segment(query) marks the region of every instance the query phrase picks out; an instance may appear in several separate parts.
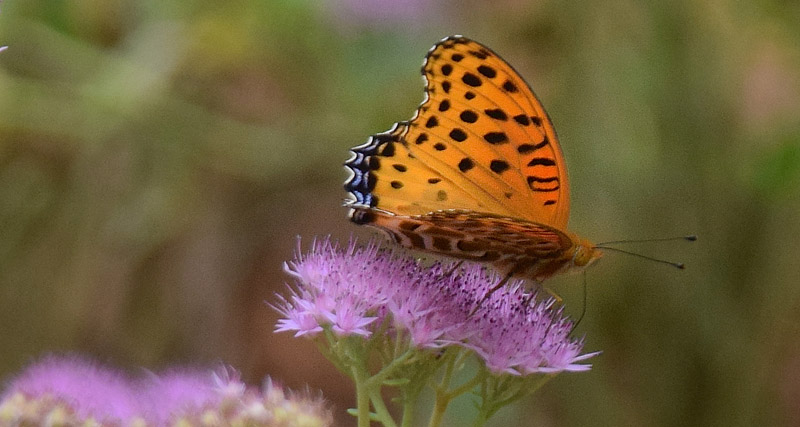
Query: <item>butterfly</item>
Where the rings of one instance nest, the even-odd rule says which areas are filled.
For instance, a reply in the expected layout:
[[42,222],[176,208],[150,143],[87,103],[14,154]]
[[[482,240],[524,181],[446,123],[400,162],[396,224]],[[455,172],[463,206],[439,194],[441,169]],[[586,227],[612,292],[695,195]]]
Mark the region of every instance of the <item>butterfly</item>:
[[570,205],[569,184],[565,162],[551,121],[537,97],[514,68],[488,47],[462,36],[450,36],[437,43],[429,50],[422,68],[426,97],[411,120],[396,123],[390,130],[371,136],[366,143],[351,149],[352,157],[344,164],[351,173],[344,186],[351,196],[345,204],[350,208],[349,217],[354,223],[378,228],[403,247],[472,261],[489,263],[508,279],[514,277],[540,282],[556,274],[585,268],[600,258],[601,253],[595,245],[566,230]]

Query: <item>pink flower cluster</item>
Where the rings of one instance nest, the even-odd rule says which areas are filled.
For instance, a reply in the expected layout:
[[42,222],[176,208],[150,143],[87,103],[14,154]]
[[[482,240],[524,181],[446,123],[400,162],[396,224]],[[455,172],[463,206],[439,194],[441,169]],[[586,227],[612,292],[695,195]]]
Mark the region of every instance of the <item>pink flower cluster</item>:
[[296,336],[313,336],[328,328],[337,336],[355,335],[368,338],[380,327],[389,326],[388,332],[408,337],[412,346],[422,349],[455,345],[474,350],[492,372],[519,375],[589,370],[591,365],[577,363],[592,357],[597,353],[581,354],[583,341],[570,338],[572,324],[555,305],[552,298],[537,302],[536,295],[526,292],[520,281],[514,281],[483,298],[502,279],[478,265],[471,264],[456,268],[455,264],[437,264],[427,267],[412,259],[382,248],[373,242],[359,248],[353,240],[344,248],[326,239],[313,242],[308,254],[297,253],[296,259],[285,264],[285,271],[297,280],[287,296],[280,296],[274,308],[282,314],[275,331],[294,331]]
[[140,379],[134,379],[118,371],[77,356],[51,356],[31,365],[10,382],[0,397],[0,425],[228,425],[279,426],[300,425],[324,427],[331,424],[331,416],[320,400],[299,396],[286,396],[281,388],[268,380],[262,389],[249,388],[240,380],[237,371],[225,367],[212,371],[189,369],[177,369],[158,375],[151,373]]

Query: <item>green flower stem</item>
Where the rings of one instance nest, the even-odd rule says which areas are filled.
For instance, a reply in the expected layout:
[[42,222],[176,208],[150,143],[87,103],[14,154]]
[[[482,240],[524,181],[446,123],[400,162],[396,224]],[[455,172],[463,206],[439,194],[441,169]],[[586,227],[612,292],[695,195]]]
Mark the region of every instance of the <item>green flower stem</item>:
[[445,371],[443,375],[438,388],[443,390],[448,388],[450,383],[452,379],[452,375],[458,362],[460,358],[455,356],[459,354],[457,353],[449,349],[448,348],[442,358],[446,358],[445,365]]
[[472,390],[472,389],[483,381],[487,375],[485,371],[481,370],[481,371],[477,373],[473,379],[450,391],[447,394],[450,399],[452,399]]
[[394,372],[396,370],[406,363],[416,352],[410,349],[393,360],[390,364],[386,366],[377,373],[368,379],[370,386],[379,388]]
[[[358,427],[369,427],[370,417],[374,415],[374,419],[389,427],[396,427],[397,425],[386,407],[381,394],[381,388],[384,382],[390,377],[411,358],[415,355],[414,351],[408,350],[374,375],[370,377],[365,366],[365,358],[357,351],[351,351],[348,355],[352,362],[351,373],[356,385]],[[370,402],[375,410],[375,414],[370,414]]]
[[393,375],[397,370],[403,366],[415,355],[415,351],[411,350],[407,350],[406,352],[399,356],[373,376],[366,380],[364,385],[369,391],[369,396],[376,413],[385,426],[397,427],[385,405],[381,392],[381,388],[385,381]]
[[[523,378],[513,377],[509,379],[512,381],[505,381],[501,378],[491,378],[495,381],[490,381],[482,395],[483,399],[475,425],[476,426],[482,425],[498,411],[512,402],[520,399],[535,392],[556,375],[554,374],[540,375],[533,381]],[[517,389],[510,393],[506,392],[511,388]]]
[[[358,427],[369,427],[371,420],[377,421],[388,427],[397,427],[385,405],[380,393],[383,379],[390,374],[387,370],[392,364],[383,369],[376,375],[370,377],[367,366],[367,357],[370,352],[368,347],[364,347],[359,339],[349,337],[337,342],[341,346],[337,354],[350,368],[350,372],[356,387],[356,411],[358,423]],[[375,413],[370,412],[370,402],[375,409]]]
[[500,407],[504,406],[514,401],[529,395],[535,392],[550,380],[556,376],[556,374],[547,374],[543,375],[535,381],[526,381],[524,385],[517,393],[502,401],[498,402]]
[[449,399],[442,398],[443,393],[440,393],[438,389],[436,392],[436,397],[433,410],[428,426],[431,427],[436,427],[440,426],[446,409],[449,404]]
[[409,376],[409,382],[401,386],[403,408],[402,423],[403,427],[411,427],[415,421],[414,417],[419,397],[424,388],[428,386],[435,377],[436,372],[439,371],[443,364],[447,367],[447,363],[451,358],[446,350],[438,357],[428,353],[420,353],[417,359],[413,361],[414,365],[409,367],[409,373],[413,369],[413,374]]
[[446,355],[449,359],[445,368],[445,372],[439,385],[435,390],[436,394],[435,402],[433,412],[429,423],[429,427],[436,427],[440,426],[445,412],[451,401],[457,397],[471,390],[476,386],[482,383],[486,377],[486,371],[482,369],[470,380],[452,390],[448,390],[451,382],[453,373],[458,365],[462,364],[464,352],[450,353]]
[[480,394],[481,402],[479,406],[479,410],[474,423],[473,426],[483,426],[488,420],[498,409],[495,403],[498,400],[496,395],[498,389],[497,378],[490,375],[482,385]]
[[357,406],[357,413],[358,427],[370,427],[370,394],[367,387],[366,372],[358,366],[353,365],[351,369],[356,388]]
[[[393,354],[396,355],[400,354],[405,349],[407,349],[410,341],[406,339],[406,335],[404,330],[400,329],[395,331],[395,338],[393,348]],[[388,351],[389,346],[386,346]]]
[[451,381],[456,359],[453,352],[447,350],[443,356],[443,357],[447,359],[445,363],[445,371],[439,384],[435,389],[435,399],[433,411],[429,423],[429,427],[438,427],[441,423],[443,416],[450,401],[449,394],[446,390],[448,389]]
[[315,339],[319,351],[341,372],[345,375],[351,375],[351,372],[346,363],[342,359],[333,349],[339,348],[335,339],[335,335],[327,328],[323,331],[327,342],[327,348],[324,342]]
[[390,326],[385,320],[376,331],[372,334],[370,338],[366,340],[366,345],[365,349],[368,354],[377,348],[377,350],[382,357],[388,356],[388,349],[387,342],[389,342],[385,332],[387,331]]
[[415,395],[408,394],[404,397],[402,417],[401,420],[402,420],[401,425],[403,427],[411,427],[414,420],[417,399],[418,397],[418,393],[415,393]]
[[480,410],[474,421],[472,425],[475,427],[480,427],[485,425],[491,415]]
[[389,427],[397,427],[396,422],[392,419],[391,415],[385,405],[379,388],[370,390],[370,400],[372,404],[375,409],[375,414],[377,418],[384,426]]

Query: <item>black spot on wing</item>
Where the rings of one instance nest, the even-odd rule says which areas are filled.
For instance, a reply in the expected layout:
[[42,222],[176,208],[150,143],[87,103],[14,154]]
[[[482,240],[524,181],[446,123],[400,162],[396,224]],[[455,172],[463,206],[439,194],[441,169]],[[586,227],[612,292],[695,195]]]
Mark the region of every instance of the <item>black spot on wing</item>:
[[547,141],[537,144],[522,144],[517,147],[517,151],[521,154],[527,154],[535,151],[547,145]]
[[380,158],[376,156],[370,156],[367,162],[370,170],[376,170],[380,169]]
[[474,74],[467,72],[466,71],[462,77],[462,81],[466,84],[473,87],[478,87],[482,85],[482,82],[480,78]]
[[528,166],[555,166],[556,164],[554,160],[549,158],[538,157],[534,157],[527,165]]
[[484,139],[488,142],[492,144],[499,144],[503,143],[508,142],[508,136],[503,132],[490,132],[484,135]]
[[502,87],[505,91],[510,93],[514,93],[518,92],[518,88],[517,87],[514,83],[509,80],[507,80],[503,83]]
[[478,115],[473,111],[469,110],[465,110],[461,112],[459,117],[463,121],[467,123],[475,123],[478,119]]
[[495,71],[492,67],[485,65],[480,65],[477,70],[481,74],[489,78],[493,78],[497,75],[496,70]]
[[487,52],[484,52],[476,50],[469,50],[468,52],[469,54],[478,58],[484,60],[488,57],[487,54]]
[[520,114],[513,117],[513,119],[518,123],[522,125],[526,126],[530,124],[530,122],[527,115],[523,114]]
[[[553,177],[543,178],[535,176],[528,176],[526,180],[529,186],[532,191],[541,192],[553,192],[559,190],[560,186],[558,183],[558,177]],[[544,187],[535,185],[538,183],[543,184],[553,183],[554,182],[557,184],[554,186],[550,186]]]
[[462,142],[467,139],[467,135],[463,130],[458,128],[455,128],[451,130],[449,134],[450,138],[458,142]]
[[392,142],[390,142],[385,144],[381,152],[380,153],[381,156],[388,157],[393,157],[395,153],[395,144]]
[[509,163],[503,160],[492,160],[490,163],[490,169],[494,172],[500,174],[505,171],[509,169]]
[[484,113],[490,117],[497,120],[506,121],[508,118],[506,114],[503,110],[498,108],[499,109],[488,109],[484,110]]
[[470,158],[466,157],[460,161],[458,165],[459,169],[463,172],[466,172],[473,168],[474,168],[475,164],[474,163]]

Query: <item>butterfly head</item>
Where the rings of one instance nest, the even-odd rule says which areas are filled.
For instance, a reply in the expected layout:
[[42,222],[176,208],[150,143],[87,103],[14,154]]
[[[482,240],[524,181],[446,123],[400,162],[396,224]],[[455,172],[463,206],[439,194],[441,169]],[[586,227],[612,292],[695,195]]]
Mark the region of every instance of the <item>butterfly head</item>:
[[578,240],[573,250],[572,262],[571,263],[573,269],[582,269],[588,267],[596,261],[602,256],[602,252],[593,244],[588,241],[580,239],[582,240]]

